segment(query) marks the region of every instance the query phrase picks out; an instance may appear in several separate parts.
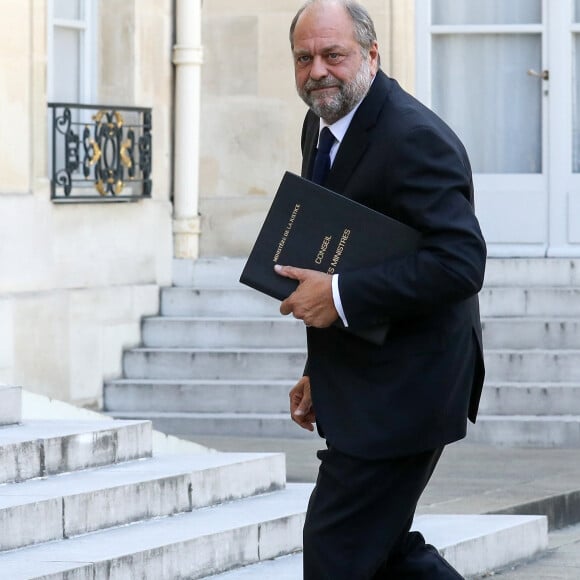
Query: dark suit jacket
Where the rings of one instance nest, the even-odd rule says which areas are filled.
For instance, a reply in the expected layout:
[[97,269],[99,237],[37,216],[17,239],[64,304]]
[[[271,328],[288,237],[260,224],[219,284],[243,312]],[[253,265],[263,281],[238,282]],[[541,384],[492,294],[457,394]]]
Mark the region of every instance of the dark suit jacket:
[[[352,328],[363,328],[388,320],[391,328],[383,346],[375,346],[338,328],[308,329],[308,366],[318,428],[332,446],[347,454],[370,459],[406,455],[441,446],[465,436],[467,417],[475,422],[484,376],[481,334],[477,294],[483,282],[487,250],[473,208],[473,185],[468,157],[459,139],[441,119],[403,90],[396,81],[379,72],[370,90],[355,114],[324,186],[416,228],[423,235],[419,250],[412,255],[391,259],[374,267],[339,274],[339,289],[346,317]],[[303,176],[311,173],[320,120],[310,111],[305,118],[302,137]],[[376,242],[389,244],[388,238]]]

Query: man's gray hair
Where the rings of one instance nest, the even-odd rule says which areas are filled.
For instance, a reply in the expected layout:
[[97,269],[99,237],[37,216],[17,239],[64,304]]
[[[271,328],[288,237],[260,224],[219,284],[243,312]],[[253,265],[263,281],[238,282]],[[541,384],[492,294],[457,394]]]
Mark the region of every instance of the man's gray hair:
[[[365,7],[355,0],[330,0],[345,7],[353,22],[355,37],[360,46],[363,51],[368,51],[377,39],[374,24],[371,17]],[[329,0],[307,0],[303,6],[299,9],[291,23],[290,30],[290,43],[292,50],[294,47],[294,32],[298,19],[305,9],[312,5],[317,3],[328,2]]]

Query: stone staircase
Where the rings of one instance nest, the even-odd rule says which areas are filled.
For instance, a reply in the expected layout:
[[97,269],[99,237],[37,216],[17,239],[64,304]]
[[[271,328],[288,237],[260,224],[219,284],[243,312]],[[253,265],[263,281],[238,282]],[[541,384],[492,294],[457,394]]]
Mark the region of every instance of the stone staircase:
[[[303,370],[305,341],[303,324],[278,314],[279,303],[237,283],[244,261],[239,259],[175,262],[174,287],[162,289],[160,316],[143,320],[143,347],[124,353],[124,378],[105,384],[105,407],[113,416],[127,419],[147,418],[160,430],[179,435],[229,435],[275,437],[312,437],[310,433],[296,427],[287,416],[287,393]],[[480,295],[488,376],[477,427],[470,428],[469,439],[475,442],[511,445],[550,447],[580,447],[580,261],[564,259],[489,259],[485,286]]]
[[486,382],[478,424],[470,430],[469,438],[474,442],[535,447],[580,447],[580,260],[560,259],[520,260],[489,260],[485,285],[480,297],[487,370]]
[[19,389],[0,387],[0,548],[0,578],[14,580],[41,578],[45,580],[149,578],[153,579],[202,578],[237,567],[295,552],[301,548],[301,532],[307,500],[312,486],[301,484],[286,486],[284,454],[248,454],[202,453],[183,455],[151,456],[151,423],[147,421],[21,421]]
[[[283,454],[238,454],[207,452],[153,456],[151,449],[151,423],[147,421],[82,420],[22,420],[19,388],[0,386],[0,570],[0,578],[10,580],[123,580],[137,578],[168,580],[207,578],[262,580],[269,578],[298,580],[301,576],[301,535],[306,504],[312,486],[308,484],[286,485]],[[544,553],[548,544],[546,516],[420,515],[413,524],[466,576],[477,575]]]
[[303,324],[279,314],[279,303],[238,283],[244,260],[224,259],[193,262],[175,261],[174,287],[161,289],[161,316],[143,319],[143,347],[124,352],[124,379],[106,382],[104,390],[105,411],[119,418],[144,418],[152,420],[156,429],[176,435],[228,435],[276,437],[313,437],[311,433],[298,428],[288,417],[288,392],[302,372],[305,361],[305,337]]

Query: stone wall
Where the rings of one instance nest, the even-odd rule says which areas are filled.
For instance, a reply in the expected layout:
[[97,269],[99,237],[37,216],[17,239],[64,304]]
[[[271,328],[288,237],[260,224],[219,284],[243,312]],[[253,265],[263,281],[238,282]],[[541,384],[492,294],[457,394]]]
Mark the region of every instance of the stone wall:
[[20,384],[39,393],[85,405],[100,406],[103,378],[120,375],[122,349],[140,342],[140,316],[158,312],[158,286],[170,284],[172,252],[170,188],[171,184],[172,28],[172,0],[101,0],[99,48],[99,103],[153,107],[153,198],[135,203],[92,204],[55,204],[50,201],[47,153],[47,8],[45,0],[3,0],[4,34],[0,39],[0,113],[3,123],[0,132],[0,367],[0,382]]

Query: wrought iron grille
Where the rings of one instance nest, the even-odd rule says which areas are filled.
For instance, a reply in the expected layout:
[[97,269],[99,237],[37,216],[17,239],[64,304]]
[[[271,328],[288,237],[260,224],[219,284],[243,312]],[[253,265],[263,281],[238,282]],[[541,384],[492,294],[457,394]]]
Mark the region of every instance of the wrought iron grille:
[[49,103],[52,141],[51,156],[51,200],[56,201],[129,201],[150,197],[152,186],[151,174],[152,162],[152,116],[150,108],[100,106],[64,103]]

